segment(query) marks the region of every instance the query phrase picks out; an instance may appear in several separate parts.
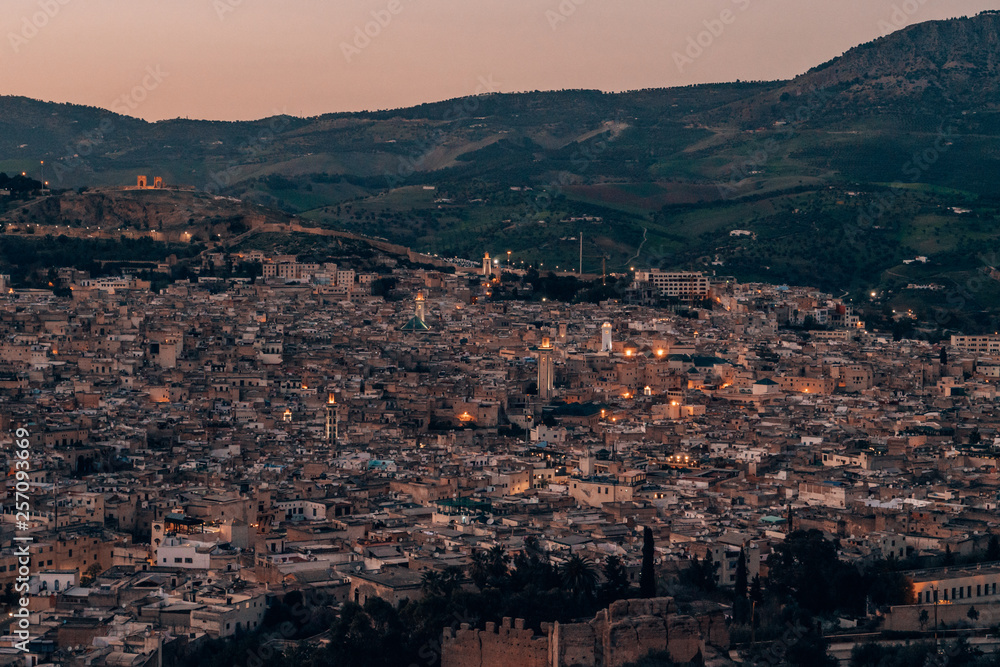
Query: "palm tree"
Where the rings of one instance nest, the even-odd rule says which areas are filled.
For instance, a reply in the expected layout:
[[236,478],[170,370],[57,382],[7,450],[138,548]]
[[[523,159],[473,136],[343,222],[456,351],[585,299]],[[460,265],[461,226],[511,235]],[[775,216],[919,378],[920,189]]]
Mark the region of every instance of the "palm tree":
[[465,578],[464,574],[461,568],[454,565],[446,567],[440,574],[439,586],[442,595],[449,598],[456,590],[460,589]]
[[489,566],[486,551],[477,551],[472,554],[471,559],[470,575],[477,587],[481,590],[485,588],[489,577]]
[[509,565],[511,558],[503,545],[499,544],[487,550],[481,550],[473,553],[470,574],[476,586],[482,590],[487,587],[502,587],[508,575]]
[[501,544],[497,544],[487,552],[488,571],[491,578],[498,581],[504,578],[508,573],[508,566],[511,560],[510,555],[506,552],[506,548]]
[[597,575],[591,562],[587,559],[575,554],[560,567],[560,576],[564,588],[569,590],[578,599],[588,599],[593,597],[597,580]]
[[426,595],[432,596],[441,595],[441,590],[442,575],[438,570],[429,569],[424,572],[421,577],[421,588]]

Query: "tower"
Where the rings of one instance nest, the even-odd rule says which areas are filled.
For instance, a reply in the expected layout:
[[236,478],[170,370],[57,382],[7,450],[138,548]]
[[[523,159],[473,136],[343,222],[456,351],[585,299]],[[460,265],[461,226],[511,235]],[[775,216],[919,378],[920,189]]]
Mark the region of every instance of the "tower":
[[603,323],[601,328],[602,334],[602,338],[601,351],[606,352],[612,352],[612,325],[608,322]]
[[539,398],[546,400],[551,399],[554,393],[553,382],[553,347],[549,338],[544,337],[541,345],[538,349],[538,377],[537,381]]
[[422,321],[426,321],[425,312],[425,299],[422,292],[418,292],[416,297],[415,308],[415,317]]
[[339,433],[339,409],[335,399],[335,394],[331,391],[328,395],[328,400],[326,406],[325,432],[326,442],[336,445]]
[[486,252],[483,259],[483,278],[489,278],[492,273],[492,262],[490,256],[488,252]]

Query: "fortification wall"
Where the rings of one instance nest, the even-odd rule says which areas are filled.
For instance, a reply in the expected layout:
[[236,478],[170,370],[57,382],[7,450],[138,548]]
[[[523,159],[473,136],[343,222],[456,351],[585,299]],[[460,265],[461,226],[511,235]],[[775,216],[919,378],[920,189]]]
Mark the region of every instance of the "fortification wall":
[[442,667],[571,667],[618,667],[638,660],[650,652],[666,650],[676,662],[690,662],[709,645],[724,650],[728,648],[729,640],[722,611],[713,611],[693,616],[678,614],[672,598],[621,600],[597,614],[593,620],[584,623],[542,624],[542,635],[537,635],[520,620],[505,618],[499,628],[489,622],[483,630],[476,630],[464,623],[458,631],[445,630],[442,645]]

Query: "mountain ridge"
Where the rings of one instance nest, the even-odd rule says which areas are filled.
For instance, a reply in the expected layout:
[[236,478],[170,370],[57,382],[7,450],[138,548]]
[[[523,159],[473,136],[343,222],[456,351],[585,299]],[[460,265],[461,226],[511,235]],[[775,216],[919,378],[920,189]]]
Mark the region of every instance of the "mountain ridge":
[[[863,293],[906,277],[909,283],[962,283],[972,270],[967,255],[983,243],[1000,242],[1000,204],[995,184],[1000,181],[1000,43],[1000,12],[918,24],[857,47],[790,80],[715,84],[614,93],[586,90],[488,94],[378,112],[325,114],[308,118],[279,116],[253,121],[141,121],[91,108],[0,98],[0,171],[38,175],[39,161],[45,159],[42,176],[56,187],[132,185],[137,173],[300,216],[312,224],[385,238],[426,253],[469,257],[511,249],[522,261],[571,266],[577,249],[565,239],[585,237],[585,263],[627,268],[634,264],[731,272],[739,278],[804,284]],[[916,255],[930,257],[928,265],[903,264]],[[752,231],[753,237],[730,237],[733,229]]]

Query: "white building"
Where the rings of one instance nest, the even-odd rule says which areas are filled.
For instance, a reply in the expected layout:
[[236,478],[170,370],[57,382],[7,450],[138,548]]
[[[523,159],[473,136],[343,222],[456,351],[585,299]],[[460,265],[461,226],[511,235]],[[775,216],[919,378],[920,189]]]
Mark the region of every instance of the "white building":
[[173,567],[193,569],[211,569],[211,553],[217,544],[209,542],[201,542],[179,537],[168,537],[156,548],[156,564],[165,567]]
[[951,338],[951,345],[966,353],[991,356],[1000,356],[1000,336],[963,336],[953,335]]
[[658,290],[661,296],[685,298],[699,296],[707,296],[710,291],[710,279],[701,272],[664,272],[658,269],[651,269],[647,271],[637,271],[635,275],[636,284],[648,283]]

